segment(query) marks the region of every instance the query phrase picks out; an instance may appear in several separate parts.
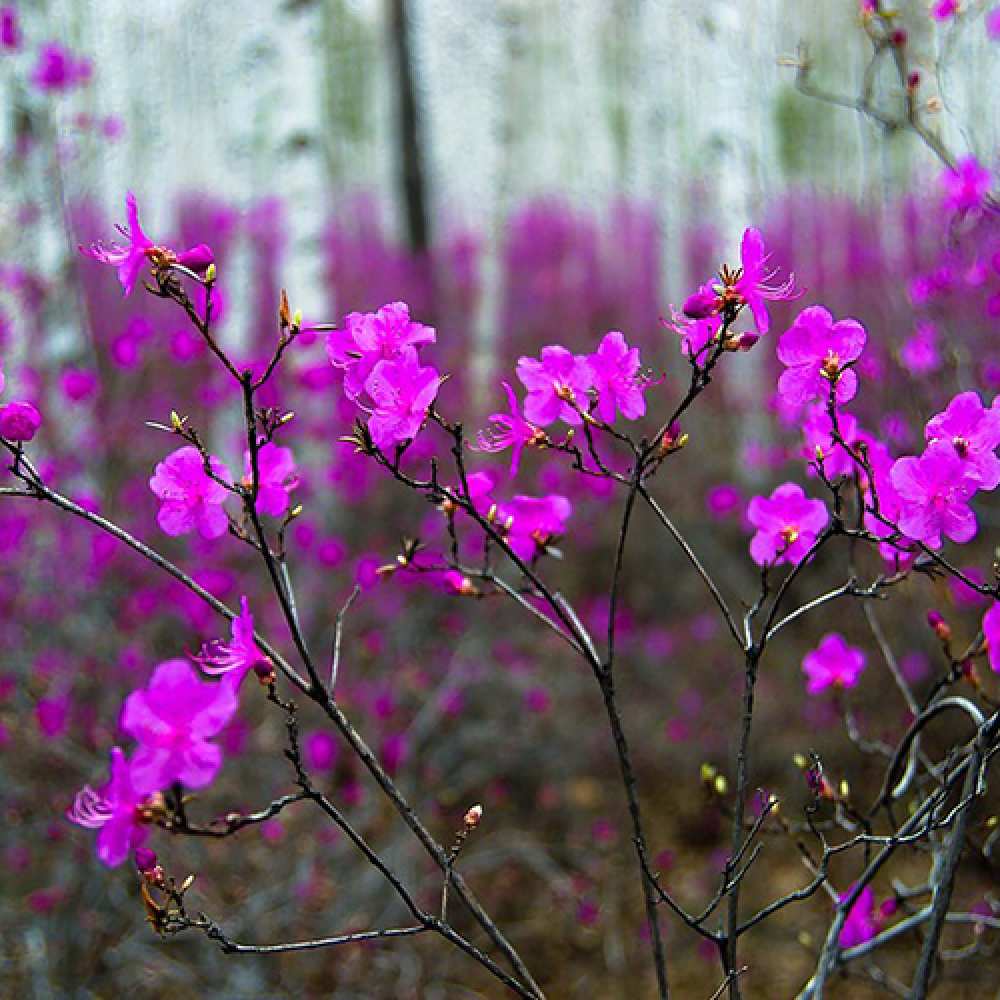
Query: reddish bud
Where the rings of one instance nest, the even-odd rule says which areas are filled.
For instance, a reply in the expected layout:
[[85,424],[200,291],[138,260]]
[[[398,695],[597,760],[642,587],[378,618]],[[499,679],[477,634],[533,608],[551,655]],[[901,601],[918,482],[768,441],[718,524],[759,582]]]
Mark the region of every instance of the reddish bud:
[[721,304],[721,300],[710,284],[702,285],[700,289],[688,297],[683,304],[682,310],[687,317],[694,319],[702,319],[712,315],[718,311]]
[[921,77],[919,71],[913,70],[907,74],[907,89],[914,92],[919,86],[921,81]]
[[157,856],[156,852],[148,848],[141,847],[136,849],[134,857],[136,866],[139,872],[144,874],[153,870],[157,865]]
[[950,640],[952,636],[952,632],[950,627],[941,614],[937,611],[932,609],[927,612],[927,623],[935,633],[941,642],[946,642]]
[[194,271],[203,271],[214,262],[214,254],[206,244],[202,243],[177,254],[177,263]]
[[908,40],[907,32],[902,28],[897,28],[890,34],[889,39],[892,45],[898,48],[901,48],[905,46]]

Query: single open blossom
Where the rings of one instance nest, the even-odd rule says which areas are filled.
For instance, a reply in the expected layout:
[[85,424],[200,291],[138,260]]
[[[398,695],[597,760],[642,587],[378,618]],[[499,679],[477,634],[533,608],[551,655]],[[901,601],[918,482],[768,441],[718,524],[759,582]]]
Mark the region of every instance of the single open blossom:
[[856,685],[866,665],[866,658],[863,651],[849,645],[839,633],[829,633],[823,637],[817,648],[807,653],[802,662],[802,669],[808,679],[807,690],[809,694],[817,694],[831,686],[842,688],[850,688]]
[[[258,482],[257,509],[263,513],[276,517],[282,517],[289,508],[291,492],[299,485],[294,457],[291,449],[267,442],[258,449]],[[252,465],[249,450],[244,453],[244,484],[248,486],[252,484]]]
[[70,821],[85,828],[99,830],[96,843],[96,852],[100,861],[107,866],[116,867],[125,861],[132,850],[141,846],[148,838],[149,826],[143,811],[148,799],[148,792],[137,790],[132,779],[131,766],[120,748],[114,747],[110,754],[110,781],[97,791],[87,784],[76,795],[72,806],[65,814]]
[[751,556],[759,566],[783,563],[796,564],[803,559],[828,521],[828,513],[823,501],[808,498],[797,484],[785,483],[775,489],[770,497],[754,496],[748,505],[747,516],[750,523],[757,530],[750,543]]
[[528,391],[524,406],[525,418],[543,427],[558,419],[575,426],[583,423],[580,414],[570,402],[580,409],[586,409],[587,395],[594,379],[589,365],[583,357],[577,356],[560,346],[547,346],[542,348],[540,360],[522,356],[517,363],[517,375]]
[[[875,913],[875,898],[873,889],[869,885],[863,889],[850,909],[844,922],[837,942],[841,948],[848,948],[865,943],[875,937],[879,929]],[[851,895],[849,890],[838,898],[842,901]]]
[[115,266],[126,297],[131,293],[140,272],[146,261],[154,258],[173,263],[178,263],[192,270],[204,270],[214,259],[212,252],[204,243],[178,253],[156,244],[144,233],[139,220],[137,203],[134,193],[128,192],[126,198],[126,226],[117,227],[122,236],[128,241],[126,245],[116,243],[106,244],[96,242],[87,247],[79,247],[83,253],[100,262]]
[[736,279],[726,290],[728,294],[744,304],[750,309],[757,331],[762,335],[768,333],[770,321],[765,302],[794,299],[798,294],[794,286],[794,275],[781,284],[771,283],[777,271],[768,267],[768,255],[765,250],[762,234],[756,228],[747,228],[741,242],[741,269]]
[[367,426],[377,447],[387,449],[415,438],[427,416],[428,410],[436,396],[442,381],[436,369],[430,366],[420,367],[414,352],[398,360],[378,362],[365,384],[365,390],[375,404]]
[[[228,520],[223,504],[229,494],[225,487],[206,475],[203,458],[196,447],[186,446],[173,452],[157,465],[149,483],[151,490],[162,502],[156,519],[163,531],[172,536],[178,536],[196,530],[205,539],[220,537],[228,529]],[[221,478],[227,477],[227,471],[220,460],[211,455],[210,462],[213,472]]]
[[332,332],[327,341],[327,350],[330,361],[335,367],[343,369],[345,394],[354,401],[365,389],[367,380],[380,361],[405,359],[415,355],[416,348],[435,341],[437,332],[432,328],[411,320],[409,306],[402,301],[387,303],[375,313],[351,313],[345,318],[343,327]]
[[978,160],[974,155],[970,154],[957,158],[954,169],[946,168],[940,176],[940,182],[944,192],[944,206],[955,213],[975,213],[981,208],[990,190],[991,182],[991,173]]
[[258,646],[254,636],[254,621],[248,605],[248,599],[244,594],[241,598],[240,612],[232,621],[232,637],[229,643],[216,639],[205,644],[198,655],[192,657],[205,673],[211,675],[233,674],[234,683],[237,687],[249,671],[254,670],[266,677],[274,671],[273,662]]
[[502,385],[508,400],[509,413],[491,413],[488,418],[492,426],[488,431],[480,431],[477,438],[478,450],[488,453],[496,453],[511,448],[510,478],[516,477],[518,471],[521,455],[525,446],[545,440],[546,436],[542,430],[525,419],[521,413],[516,395],[509,383],[503,380]]
[[843,405],[855,396],[857,389],[857,374],[845,366],[859,358],[868,337],[862,325],[851,318],[835,322],[826,308],[815,306],[802,310],[789,330],[782,335],[777,348],[778,358],[786,368],[778,381],[778,393],[790,404],[801,405],[813,399],[826,400],[829,396],[831,383],[835,383],[837,403]]
[[41,415],[34,405],[25,401],[13,401],[0,407],[0,436],[10,441],[25,443],[32,440],[40,427],[42,422]]
[[153,793],[177,781],[190,788],[203,788],[212,782],[222,763],[222,749],[209,740],[222,730],[235,713],[238,704],[236,684],[227,681],[211,682],[201,679],[191,664],[183,660],[169,660],[156,667],[147,687],[132,692],[125,701],[120,722],[121,728],[140,743],[132,757],[131,774],[133,785],[142,792]]
[[1000,483],[1000,462],[995,453],[1000,444],[1000,408],[984,408],[977,392],[969,391],[955,396],[944,411],[931,418],[926,427],[925,434],[928,442],[941,441],[950,446],[961,460],[968,475],[976,480],[980,489],[993,491]]
[[544,551],[553,539],[564,534],[568,520],[572,513],[572,503],[564,496],[554,494],[543,497],[515,495],[509,503],[501,505],[499,512],[500,524],[509,524],[507,540],[511,548],[522,560],[529,561]]
[[907,537],[936,549],[942,545],[942,535],[958,543],[968,542],[977,533],[976,517],[967,502],[977,489],[978,483],[950,443],[934,440],[920,457],[907,456],[896,461],[890,473],[891,482],[899,498],[898,527]]
[[30,76],[33,84],[41,90],[56,92],[66,91],[89,81],[93,72],[93,66],[89,59],[78,57],[66,47],[54,42],[46,42],[39,48],[37,59]]
[[622,333],[618,331],[611,331],[604,336],[596,352],[586,358],[598,396],[597,415],[607,424],[613,424],[617,410],[628,420],[638,419],[646,413],[646,406],[643,394],[643,381],[640,373],[641,365],[638,348],[629,348]]
[[994,602],[983,616],[982,625],[990,667],[995,673],[1000,673],[1000,602]]

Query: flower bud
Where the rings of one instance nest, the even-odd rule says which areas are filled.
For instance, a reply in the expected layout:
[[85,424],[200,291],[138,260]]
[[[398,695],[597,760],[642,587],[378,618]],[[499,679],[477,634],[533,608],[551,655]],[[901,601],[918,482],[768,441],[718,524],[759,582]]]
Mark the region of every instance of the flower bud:
[[[177,263],[193,271],[205,271],[205,277],[207,281],[214,281],[216,276],[213,251],[205,244],[201,243],[178,254]],[[211,269],[211,276],[208,274]]]
[[941,614],[937,611],[932,609],[927,612],[927,623],[935,633],[941,642],[948,642],[952,636],[952,632],[950,627]]
[[682,312],[691,319],[701,319],[709,317],[718,311],[721,303],[719,297],[709,283],[700,287],[698,291],[689,296],[682,305]]
[[911,93],[916,91],[920,84],[921,78],[918,70],[911,70],[907,76],[907,88]]
[[0,408],[0,436],[14,442],[28,442],[32,440],[42,423],[41,415],[34,405],[25,401],[13,401]]
[[253,666],[253,670],[258,680],[262,686],[269,686],[275,683],[276,677],[276,672],[272,661],[267,657],[263,657],[254,662]]
[[464,826],[470,829],[477,828],[482,819],[484,810],[482,804],[476,804],[468,809],[463,819]]
[[135,850],[134,861],[139,872],[145,873],[156,867],[157,863],[157,856],[156,852],[148,848],[140,847]]
[[905,46],[908,40],[908,36],[906,30],[902,28],[897,28],[891,32],[889,39],[891,44],[897,48],[901,48]]

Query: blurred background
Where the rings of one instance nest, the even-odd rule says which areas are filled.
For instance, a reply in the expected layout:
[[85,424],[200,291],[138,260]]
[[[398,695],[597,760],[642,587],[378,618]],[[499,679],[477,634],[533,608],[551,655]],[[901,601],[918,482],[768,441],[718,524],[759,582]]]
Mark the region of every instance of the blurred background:
[[[185,412],[235,470],[239,400],[179,314],[139,290],[125,300],[112,272],[78,256],[76,244],[113,236],[129,189],[137,195],[145,231],[165,242],[211,244],[220,267],[220,338],[243,363],[260,364],[274,346],[279,288],[314,322],[399,299],[439,331],[434,363],[454,373],[441,404],[473,429],[502,404],[498,380],[547,342],[592,351],[604,331],[618,327],[665,379],[653,412],[662,412],[686,379],[686,365],[662,317],[736,252],[743,228],[760,225],[778,266],[796,271],[806,299],[774,309],[775,331],[810,301],[861,319],[872,333],[864,390],[853,412],[899,454],[920,440],[923,422],[961,388],[1000,388],[1000,243],[985,223],[957,244],[940,201],[939,162],[918,138],[797,93],[792,58],[807,44],[818,86],[855,100],[872,50],[854,0],[297,0],[252,2],[32,0],[0,7],[0,337],[8,397],[33,398],[47,419],[33,451],[54,483],[169,553],[231,605],[246,592],[266,632],[286,641],[258,567],[233,541],[170,540],[157,531],[148,474],[175,443],[142,423]],[[357,579],[367,588],[348,623],[341,701],[445,843],[471,803],[482,800],[488,818],[463,856],[463,869],[554,998],[652,996],[620,787],[593,680],[512,608],[460,600],[401,574],[375,584],[372,569],[395,558],[401,535],[440,538],[441,520],[336,441],[354,418],[336,390],[320,342],[304,341],[266,401],[297,412],[287,440],[298,458],[304,514],[291,534],[304,618],[315,645],[328,646],[333,615]],[[94,859],[90,835],[60,818],[80,785],[101,782],[121,700],[159,662],[225,633],[209,611],[113,542],[50,511],[0,502],[0,865],[0,997],[498,997],[477,968],[433,941],[265,959],[226,957],[194,935],[161,943],[144,924],[131,867],[109,873]],[[620,629],[628,665],[623,686],[660,870],[692,907],[712,892],[725,854],[725,803],[701,787],[702,763],[729,770],[741,675],[699,590],[651,519],[640,517]],[[159,833],[155,846],[175,873],[198,872],[199,904],[239,940],[270,942],[398,919],[395,900],[318,816],[293,811],[226,842],[188,842]],[[898,739],[908,720],[859,611],[789,629],[790,644],[763,678],[758,780],[800,814],[808,792],[791,756],[814,750],[863,797],[878,790],[885,762],[848,738],[847,716],[868,735]],[[759,576],[746,555],[745,499],[790,477],[806,483],[801,435],[769,407],[776,367],[770,345],[731,366],[691,425],[692,445],[665,471],[660,494],[734,599],[753,597]],[[1000,140],[1000,49],[982,28],[987,4],[970,2],[955,23],[933,23],[923,2],[898,4],[929,122],[951,149],[992,167]],[[551,572],[598,635],[607,622],[608,492],[533,456],[515,489],[571,496],[574,528]],[[261,805],[289,789],[281,720],[252,691],[225,735],[224,775],[193,806],[203,818]],[[319,719],[303,713],[310,765],[389,858],[433,899],[438,887],[415,846]],[[748,939],[749,996],[794,996],[806,978],[833,907],[822,893]],[[932,635],[912,625],[934,603],[971,639],[979,625],[975,594],[921,581],[884,611],[898,658],[919,690],[943,671]],[[869,669],[853,703],[806,696],[798,663],[831,626],[868,651]],[[709,997],[721,979],[716,955],[670,926],[678,996]],[[750,906],[809,880],[791,842],[776,832],[747,896]],[[940,996],[983,996],[996,977],[981,950],[949,969]],[[972,572],[987,573],[998,515],[985,500],[980,541],[962,553]],[[969,908],[991,898],[997,871],[984,861],[958,891]],[[844,580],[844,563],[830,558],[801,599]],[[845,998],[886,995],[865,974],[837,984]],[[887,66],[874,83],[889,108],[900,105],[899,82]],[[902,943],[885,964],[904,978],[913,956]],[[842,891],[856,873],[846,865],[833,876]]]

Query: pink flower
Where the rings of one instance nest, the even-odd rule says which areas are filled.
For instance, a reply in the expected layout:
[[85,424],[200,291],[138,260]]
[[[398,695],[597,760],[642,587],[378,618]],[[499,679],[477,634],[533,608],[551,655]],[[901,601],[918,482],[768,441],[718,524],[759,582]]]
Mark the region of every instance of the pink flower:
[[760,231],[754,228],[747,228],[744,233],[741,244],[741,273],[728,291],[750,309],[758,332],[763,335],[769,331],[769,317],[764,301],[790,300],[798,296],[794,286],[794,276],[790,276],[783,284],[768,284],[778,271],[766,268],[768,259]]
[[854,397],[858,388],[856,372],[844,366],[860,358],[868,336],[861,324],[850,318],[835,323],[830,313],[822,307],[814,306],[801,311],[792,326],[780,339],[777,351],[778,358],[786,368],[779,379],[778,392],[791,405],[801,405],[813,399],[826,400],[829,396],[831,382],[836,384],[836,402],[842,405]]
[[344,328],[333,331],[327,342],[328,357],[333,365],[344,370],[344,389],[349,399],[356,400],[364,390],[368,379],[377,364],[384,360],[398,360],[415,357],[415,349],[422,345],[435,342],[436,334],[434,329],[411,320],[408,304],[400,301],[385,304],[375,313],[351,313],[344,319]]
[[817,694],[831,686],[850,688],[856,685],[866,665],[866,657],[862,650],[849,646],[840,633],[830,633],[823,637],[817,648],[807,653],[802,662],[802,668],[808,679],[807,690],[809,694]]
[[922,375],[934,372],[941,366],[941,359],[937,344],[937,329],[933,323],[924,322],[917,325],[915,333],[902,344],[899,354],[901,363],[912,375]]
[[641,373],[641,365],[638,348],[629,348],[622,333],[617,331],[610,331],[604,336],[596,352],[586,358],[598,396],[597,415],[607,424],[613,423],[617,409],[626,419],[634,420],[643,416],[646,411]]
[[[278,446],[271,442],[267,442],[258,449],[258,461],[259,485],[256,507],[260,512],[276,517],[282,517],[289,508],[291,492],[299,486],[293,452],[288,448]],[[252,483],[252,467],[250,453],[248,449],[244,454],[244,485],[249,487]]]
[[127,297],[132,291],[140,271],[147,259],[159,254],[166,260],[175,262],[194,270],[203,270],[214,260],[212,252],[204,243],[187,250],[177,253],[156,244],[145,234],[140,225],[136,198],[132,192],[128,192],[126,198],[126,209],[127,225],[118,227],[120,234],[129,241],[126,246],[116,243],[106,245],[100,242],[93,243],[88,247],[80,247],[81,252],[94,259],[117,268],[119,280]]
[[[158,525],[167,535],[178,536],[196,530],[205,539],[220,537],[228,529],[228,520],[223,504],[229,494],[226,488],[206,474],[202,457],[197,448],[187,445],[173,452],[157,465],[148,485],[162,503],[157,516]],[[220,478],[228,478],[228,472],[219,459],[210,455],[210,463],[213,473]]]
[[994,41],[1000,41],[1000,5],[989,11],[985,16],[984,23],[988,38]]
[[721,315],[717,314],[698,319],[689,319],[675,312],[673,322],[662,321],[665,326],[672,330],[680,337],[682,353],[687,357],[703,361],[703,354],[706,348],[715,338],[721,328],[723,320]]
[[273,674],[274,668],[272,661],[258,646],[254,636],[254,622],[248,606],[248,599],[245,595],[241,597],[240,612],[232,622],[232,637],[229,644],[217,639],[204,644],[199,654],[191,657],[207,675],[219,675],[233,673],[235,687],[239,686],[248,671],[255,670],[265,676]]
[[169,660],[157,666],[147,687],[133,692],[125,699],[120,722],[121,728],[140,743],[132,758],[131,776],[134,787],[151,794],[177,781],[190,788],[203,788],[212,782],[222,763],[222,750],[209,739],[219,734],[235,713],[237,706],[236,684],[228,681],[213,683],[202,680],[190,664],[182,660]]
[[519,378],[529,392],[523,405],[526,419],[544,427],[558,419],[575,426],[582,424],[582,418],[570,401],[580,408],[586,408],[587,395],[594,379],[586,359],[572,354],[562,346],[545,346],[541,352],[541,360],[525,357],[519,359],[516,370]]
[[41,416],[35,406],[25,401],[14,401],[0,407],[0,436],[14,442],[28,442],[32,440],[43,422]]
[[950,443],[936,441],[929,444],[922,456],[901,458],[892,465],[890,479],[899,499],[898,526],[907,537],[938,549],[942,543],[942,534],[958,543],[968,542],[977,532],[976,517],[967,502],[979,485]]
[[89,59],[76,57],[69,49],[54,42],[47,42],[40,47],[36,63],[31,73],[30,79],[39,90],[59,92],[70,90],[76,86],[88,82],[92,75],[93,68]]
[[508,400],[509,414],[499,413],[490,414],[488,419],[493,426],[487,431],[480,431],[477,437],[478,445],[477,450],[488,453],[497,453],[509,447],[512,449],[510,471],[511,479],[517,475],[522,451],[526,445],[544,438],[544,432],[524,418],[520,411],[517,398],[510,384],[504,381],[502,385]]
[[994,602],[983,616],[982,625],[990,667],[995,673],[1000,673],[1000,602]]
[[938,21],[945,21],[954,17],[959,12],[959,4],[958,0],[934,0],[930,10],[930,14],[932,18]]
[[944,411],[931,418],[926,427],[925,434],[928,442],[941,441],[951,448],[962,462],[969,477],[975,479],[980,489],[993,491],[1000,483],[1000,461],[994,453],[1000,445],[1000,408],[985,409],[977,392],[969,391],[955,396]]
[[709,489],[705,498],[706,509],[711,516],[717,519],[721,519],[733,514],[742,504],[742,494],[737,486],[730,484],[720,484]]
[[120,748],[114,747],[110,754],[110,781],[98,791],[86,784],[76,796],[73,805],[65,814],[70,821],[85,828],[100,830],[96,844],[96,852],[100,861],[107,866],[116,867],[125,861],[133,849],[141,846],[147,840],[149,828],[142,814],[142,807],[146,804],[147,796],[133,785],[131,766]]
[[565,533],[567,522],[572,513],[572,505],[566,497],[554,494],[539,498],[516,494],[509,504],[502,505],[498,513],[501,524],[510,521],[507,540],[512,550],[524,561],[530,561],[542,553],[555,538]]
[[[869,885],[861,892],[849,911],[843,925],[837,942],[841,948],[848,948],[865,943],[878,933],[878,925],[875,918],[875,898],[873,889]],[[849,897],[851,890],[839,896],[841,902]]]
[[[856,467],[856,463],[842,446],[833,440],[833,424],[829,414],[822,404],[811,408],[802,424],[805,441],[804,456],[810,464],[809,469],[810,474],[814,474],[812,463],[817,463],[822,456],[822,467],[827,479],[851,475]],[[846,413],[837,413],[837,421],[840,435],[847,444],[853,447],[859,439],[859,429],[857,419]]]
[[0,49],[7,51],[14,51],[20,48],[21,35],[17,8],[6,5],[0,8]]
[[365,383],[365,390],[374,402],[374,408],[367,425],[377,447],[384,449],[412,440],[418,433],[436,396],[442,381],[436,369],[430,366],[420,367],[414,351],[397,361],[379,361]]
[[695,320],[704,319],[718,313],[722,308],[723,300],[715,288],[711,283],[705,283],[694,293],[685,300],[682,306],[682,312],[689,318]]
[[796,564],[802,560],[828,522],[828,514],[823,501],[808,498],[797,484],[785,483],[775,489],[769,498],[760,495],[753,497],[748,506],[747,515],[750,524],[757,530],[750,544],[751,557],[759,565]]
[[957,213],[977,212],[982,206],[990,190],[991,182],[991,173],[981,165],[975,156],[970,154],[958,158],[954,169],[948,168],[942,172],[939,179],[944,191],[944,207]]

